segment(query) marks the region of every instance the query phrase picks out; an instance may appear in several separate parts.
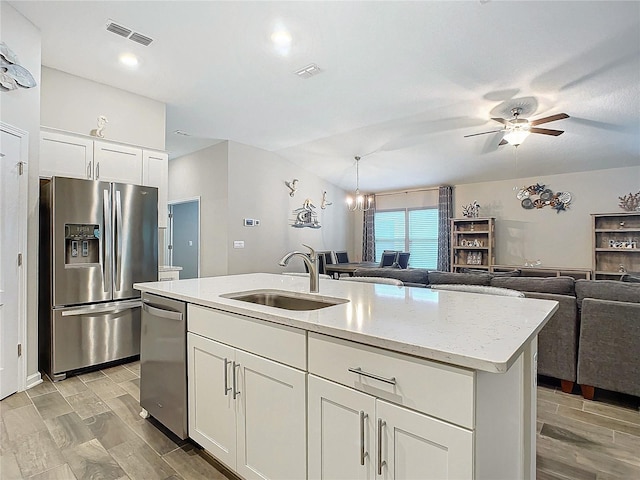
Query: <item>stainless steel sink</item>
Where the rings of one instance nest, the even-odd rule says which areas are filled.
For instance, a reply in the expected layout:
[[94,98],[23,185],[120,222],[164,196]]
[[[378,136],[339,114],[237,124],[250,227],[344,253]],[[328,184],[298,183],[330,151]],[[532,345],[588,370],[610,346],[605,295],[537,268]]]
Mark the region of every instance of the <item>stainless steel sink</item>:
[[221,295],[222,297],[251,303],[273,307],[287,310],[302,311],[316,310],[348,302],[348,300],[339,298],[294,294],[289,292],[274,290],[259,290],[237,293],[227,294]]

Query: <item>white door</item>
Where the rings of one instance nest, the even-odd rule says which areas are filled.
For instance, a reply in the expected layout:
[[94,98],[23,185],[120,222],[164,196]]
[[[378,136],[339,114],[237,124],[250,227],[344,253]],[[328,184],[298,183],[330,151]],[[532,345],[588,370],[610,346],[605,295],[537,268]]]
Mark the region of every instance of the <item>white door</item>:
[[236,470],[236,407],[237,401],[233,399],[233,374],[232,369],[235,353],[233,348],[191,333],[187,337],[188,368],[189,436],[231,469]]
[[124,145],[120,145],[99,141],[94,141],[94,178],[101,181],[125,183],[129,184],[142,185],[142,168],[143,162],[141,149]]
[[374,397],[340,385],[309,375],[308,385],[309,473],[309,480],[367,480],[375,478],[374,468],[376,453],[372,448],[375,443],[375,401]]
[[381,455],[375,468],[381,473],[378,478],[398,480],[428,480],[469,479],[473,478],[473,435],[470,431],[436,419],[377,399],[376,404],[378,439]]
[[239,384],[237,438],[237,472],[244,478],[249,479],[297,480],[306,478],[306,376],[305,372],[274,362],[240,350],[236,350],[236,361],[239,365]]
[[25,297],[22,287],[23,281],[24,262],[19,266],[18,256],[24,246],[24,235],[26,220],[26,188],[20,186],[26,183],[26,167],[22,162],[26,160],[26,147],[28,139],[25,132],[17,133],[11,128],[2,125],[0,144],[0,156],[0,400],[18,390],[19,384],[18,352],[19,332],[19,319],[24,320]]

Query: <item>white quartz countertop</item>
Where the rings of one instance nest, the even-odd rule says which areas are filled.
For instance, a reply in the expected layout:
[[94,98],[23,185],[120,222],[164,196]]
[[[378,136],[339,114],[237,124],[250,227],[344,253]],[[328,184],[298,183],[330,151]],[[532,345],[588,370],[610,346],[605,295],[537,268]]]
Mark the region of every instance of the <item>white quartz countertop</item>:
[[[275,274],[257,273],[185,280],[139,283],[133,286],[139,290],[196,304],[299,328],[415,356],[487,372],[506,372],[531,340],[535,337],[558,307],[558,303],[554,301],[446,291],[433,291],[427,288],[398,287],[390,285],[350,282],[346,280],[320,279],[319,294],[309,294],[309,278]],[[313,311],[293,311],[226,298],[222,295],[254,290],[280,290],[298,295],[346,299],[348,302]]]
[[179,271],[183,270],[183,267],[179,266],[172,266],[166,265],[162,265],[158,267],[158,271],[160,272]]

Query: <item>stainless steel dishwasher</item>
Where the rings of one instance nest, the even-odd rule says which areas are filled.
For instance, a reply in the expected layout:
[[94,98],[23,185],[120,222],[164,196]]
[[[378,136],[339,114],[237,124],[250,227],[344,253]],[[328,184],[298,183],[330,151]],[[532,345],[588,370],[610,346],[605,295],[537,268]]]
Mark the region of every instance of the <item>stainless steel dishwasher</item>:
[[151,415],[181,439],[187,439],[187,388],[186,377],[187,373],[186,358],[186,303],[143,292],[142,303],[140,362],[140,404],[143,409],[140,414],[144,419]]

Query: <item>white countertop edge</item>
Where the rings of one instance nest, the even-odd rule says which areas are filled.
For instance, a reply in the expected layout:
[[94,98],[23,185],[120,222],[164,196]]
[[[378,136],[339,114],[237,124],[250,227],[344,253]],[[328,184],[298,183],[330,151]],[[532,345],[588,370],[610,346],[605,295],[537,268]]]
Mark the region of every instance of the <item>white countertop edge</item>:
[[[471,357],[453,352],[439,350],[417,345],[327,326],[311,322],[303,321],[287,316],[286,309],[282,312],[277,308],[253,304],[249,307],[243,307],[241,302],[217,296],[212,299],[204,299],[181,293],[166,290],[172,282],[166,280],[160,288],[154,287],[154,283],[142,284],[135,284],[133,287],[141,291],[181,300],[190,303],[275,323],[302,329],[392,351],[462,367],[492,373],[505,373],[515,362],[526,347],[539,332],[559,307],[557,303],[541,323],[528,336],[521,346],[512,353],[510,357],[500,361],[485,359],[477,356]],[[475,293],[454,292],[455,294],[470,295],[480,295]]]
[[182,271],[183,269],[183,267],[179,266],[171,266],[165,265],[161,265],[158,267],[158,271],[160,272],[177,271]]

